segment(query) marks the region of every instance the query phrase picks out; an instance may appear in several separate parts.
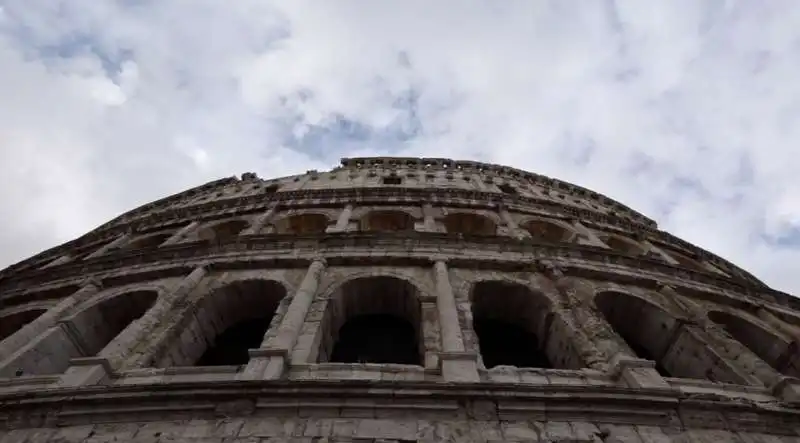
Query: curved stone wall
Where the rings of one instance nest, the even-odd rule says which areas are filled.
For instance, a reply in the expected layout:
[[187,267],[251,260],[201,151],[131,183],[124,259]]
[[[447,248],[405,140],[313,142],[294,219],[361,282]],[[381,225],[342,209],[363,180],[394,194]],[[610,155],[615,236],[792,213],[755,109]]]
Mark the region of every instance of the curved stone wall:
[[11,437],[37,441],[256,441],[269,438],[300,441],[547,441],[798,441],[800,393],[800,306],[793,297],[771,289],[735,265],[659,230],[652,220],[604,196],[565,182],[502,166],[442,159],[347,158],[335,169],[270,180],[252,175],[216,181],[133,210],[73,241],[51,249],[0,272],[0,411],[0,420]]

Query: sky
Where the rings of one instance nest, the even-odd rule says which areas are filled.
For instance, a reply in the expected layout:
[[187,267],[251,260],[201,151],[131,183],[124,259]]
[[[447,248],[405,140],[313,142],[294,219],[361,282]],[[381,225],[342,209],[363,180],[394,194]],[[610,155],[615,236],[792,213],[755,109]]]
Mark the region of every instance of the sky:
[[267,178],[335,167],[341,157],[383,155],[441,157],[499,163],[569,181],[609,196],[656,220],[661,228],[736,263],[777,289],[800,295],[800,159],[800,4],[793,0],[541,0],[384,0],[275,1],[269,0],[0,0],[0,268],[80,235],[133,207],[209,181],[251,171]]

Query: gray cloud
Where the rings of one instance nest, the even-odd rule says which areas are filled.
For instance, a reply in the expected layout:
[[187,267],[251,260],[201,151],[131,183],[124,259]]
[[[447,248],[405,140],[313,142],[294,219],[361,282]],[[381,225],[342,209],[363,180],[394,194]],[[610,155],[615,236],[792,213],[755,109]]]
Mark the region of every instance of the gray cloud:
[[7,264],[75,236],[138,204],[217,178],[255,170],[263,177],[332,167],[340,156],[383,154],[457,157],[502,163],[568,180],[609,195],[651,216],[665,229],[738,263],[780,289],[800,292],[793,270],[800,257],[800,180],[796,175],[800,85],[794,80],[800,72],[800,7],[791,2],[711,1],[502,2],[366,2],[178,1],[0,0],[0,171],[5,181],[0,194],[0,263]]

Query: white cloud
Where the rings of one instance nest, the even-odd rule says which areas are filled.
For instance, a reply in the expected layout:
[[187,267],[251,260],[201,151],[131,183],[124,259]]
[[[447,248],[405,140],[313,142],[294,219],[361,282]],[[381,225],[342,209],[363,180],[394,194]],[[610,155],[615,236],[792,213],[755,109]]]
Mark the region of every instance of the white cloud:
[[[79,234],[136,205],[210,180],[255,169],[262,177],[332,167],[338,157],[381,153],[468,158],[507,164],[571,181],[604,193],[656,218],[664,229],[734,261],[780,289],[800,292],[793,270],[800,257],[800,239],[786,240],[800,228],[800,207],[795,155],[800,154],[800,85],[795,80],[800,72],[800,6],[792,2],[713,1],[521,2],[459,1],[332,2],[243,0],[235,2],[181,1],[0,0],[0,138],[0,172],[6,181],[0,199],[4,228],[0,236],[0,262],[9,263]],[[335,123],[344,119],[372,138],[345,141]],[[418,127],[421,131],[409,140],[392,142],[386,134]],[[414,96],[416,122],[396,102]],[[335,130],[313,143],[307,141],[320,126]]]

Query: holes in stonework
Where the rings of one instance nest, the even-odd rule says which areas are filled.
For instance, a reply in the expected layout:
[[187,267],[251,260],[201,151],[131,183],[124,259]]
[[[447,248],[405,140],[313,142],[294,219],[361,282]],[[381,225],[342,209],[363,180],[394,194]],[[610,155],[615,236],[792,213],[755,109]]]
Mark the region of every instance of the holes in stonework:
[[386,232],[409,231],[414,230],[414,219],[407,213],[402,211],[384,210],[373,211],[363,216],[360,221],[362,231],[375,232]]
[[260,346],[280,302],[287,294],[283,284],[270,280],[244,280],[231,283],[216,289],[200,301],[194,315],[180,337],[173,339],[167,346],[163,355],[156,358],[155,363],[156,367],[241,365],[248,362],[248,350]]
[[443,223],[448,233],[458,233],[468,235],[482,235],[486,236],[495,235],[497,227],[492,220],[482,215],[467,213],[454,213],[446,215],[443,219]]
[[282,234],[295,234],[300,235],[321,233],[325,232],[329,222],[327,216],[320,214],[308,213],[310,214],[302,214],[286,217],[274,223],[276,232]]
[[322,322],[322,339],[321,350],[318,358],[320,362],[328,361],[346,363],[387,363],[417,365],[422,365],[424,350],[421,341],[421,308],[416,288],[407,281],[393,277],[382,276],[360,278],[346,282],[332,296]]
[[530,367],[553,368],[552,362],[559,362],[559,355],[548,356],[545,350],[546,338],[550,336],[552,325],[546,320],[550,309],[547,299],[520,284],[495,281],[485,281],[475,284],[471,292],[472,304],[473,328],[477,336],[481,355],[485,366],[489,368],[499,365],[507,365],[521,367]]
[[47,310],[41,309],[32,309],[29,310],[7,315],[0,317],[0,341],[14,333],[29,323],[33,321]]
[[501,184],[497,186],[503,193],[512,195],[517,194],[517,192],[516,188],[506,183]]

